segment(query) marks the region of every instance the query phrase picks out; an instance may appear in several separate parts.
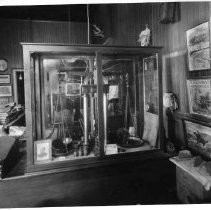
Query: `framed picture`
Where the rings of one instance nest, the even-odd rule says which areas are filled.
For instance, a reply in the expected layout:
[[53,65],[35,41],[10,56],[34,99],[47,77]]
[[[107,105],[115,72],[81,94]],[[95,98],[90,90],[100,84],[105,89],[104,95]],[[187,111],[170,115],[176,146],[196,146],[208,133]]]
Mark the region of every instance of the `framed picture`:
[[198,154],[204,155],[205,156],[210,159],[211,159],[211,128],[207,126],[194,122],[187,120],[183,120],[183,123],[186,141],[187,143],[187,147],[189,148]]
[[52,160],[52,140],[50,139],[46,139],[48,140],[43,140],[35,141],[34,144],[34,162],[37,163],[44,163],[48,162]]
[[211,117],[211,79],[194,79],[190,80],[187,80],[188,94],[189,105],[190,113],[196,114],[203,115],[207,117]]
[[201,70],[210,68],[210,59],[209,61],[210,55],[209,36],[209,23],[207,22],[204,23],[199,25],[187,31],[186,32],[187,43],[188,55],[189,71]]
[[0,97],[11,97],[12,95],[12,88],[9,84],[9,86],[0,86]]
[[65,90],[66,96],[75,96],[80,95],[81,91],[81,84],[79,83],[66,83]]
[[3,74],[5,75],[0,75],[0,84],[7,84],[11,82],[10,77],[10,75],[9,75]]
[[109,85],[109,89],[108,100],[115,99],[115,98],[119,98],[119,86],[117,85]]

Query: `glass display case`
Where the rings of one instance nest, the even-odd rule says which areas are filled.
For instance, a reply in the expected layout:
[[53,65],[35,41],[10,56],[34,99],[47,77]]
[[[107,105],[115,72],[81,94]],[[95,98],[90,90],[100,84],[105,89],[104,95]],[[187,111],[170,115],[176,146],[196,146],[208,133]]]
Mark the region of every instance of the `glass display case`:
[[113,157],[120,159],[129,155],[147,151],[162,149],[163,140],[162,97],[162,90],[161,47],[117,47],[107,46],[85,45],[38,44],[22,43],[23,47],[25,79],[26,117],[27,143],[27,172],[29,172],[73,166],[80,164],[89,164],[97,162],[112,161]]

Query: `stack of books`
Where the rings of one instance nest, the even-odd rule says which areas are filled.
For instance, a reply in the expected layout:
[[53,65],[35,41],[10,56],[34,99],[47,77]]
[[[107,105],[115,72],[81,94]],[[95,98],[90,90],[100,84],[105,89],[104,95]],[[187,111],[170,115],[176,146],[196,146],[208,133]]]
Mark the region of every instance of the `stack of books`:
[[8,118],[8,113],[10,109],[9,107],[0,107],[0,125],[1,125],[5,124],[6,120],[7,116]]

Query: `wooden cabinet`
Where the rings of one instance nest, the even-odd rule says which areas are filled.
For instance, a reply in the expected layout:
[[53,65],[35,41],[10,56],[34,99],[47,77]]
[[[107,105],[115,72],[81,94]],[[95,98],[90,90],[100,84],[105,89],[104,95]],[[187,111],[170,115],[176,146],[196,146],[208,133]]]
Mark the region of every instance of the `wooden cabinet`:
[[174,158],[170,158],[170,161],[174,163],[176,166],[176,174],[177,192],[177,196],[180,201],[180,202],[185,203],[193,204],[200,203],[209,203],[211,198],[211,176],[207,174],[204,169],[202,172],[202,168],[198,167],[195,167],[193,163],[194,162],[194,158],[190,158],[181,160],[177,157],[172,157]]
[[121,47],[88,45],[38,44],[22,43],[23,49],[25,84],[27,143],[27,172],[82,166],[87,167],[98,164],[106,164],[112,161],[121,161],[128,158],[132,158],[142,152],[148,152],[163,149],[162,78],[161,47]]

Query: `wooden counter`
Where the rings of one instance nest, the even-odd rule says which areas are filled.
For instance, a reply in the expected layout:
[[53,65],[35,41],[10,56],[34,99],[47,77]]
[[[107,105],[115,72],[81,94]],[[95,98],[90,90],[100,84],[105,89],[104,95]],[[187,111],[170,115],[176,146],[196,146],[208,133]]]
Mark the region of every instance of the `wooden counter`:
[[78,167],[78,169],[74,168],[70,168],[62,171],[62,170],[49,171],[45,173],[29,174],[27,175],[0,180],[0,207],[12,208],[23,207],[37,207],[60,206],[74,206],[107,205],[158,204],[166,201],[167,189],[170,185],[174,185],[175,166],[168,160],[169,156],[160,151],[155,151],[153,152],[141,154],[135,158],[123,161],[110,161],[110,163],[97,165],[89,168]]

